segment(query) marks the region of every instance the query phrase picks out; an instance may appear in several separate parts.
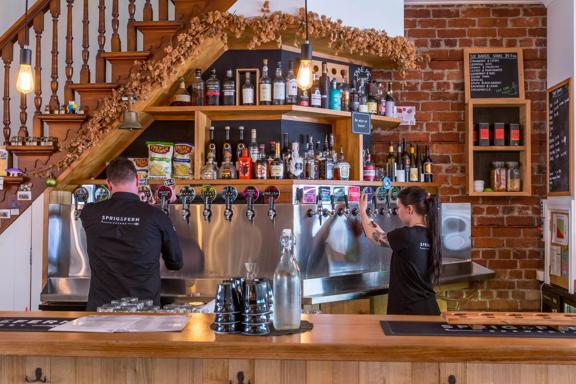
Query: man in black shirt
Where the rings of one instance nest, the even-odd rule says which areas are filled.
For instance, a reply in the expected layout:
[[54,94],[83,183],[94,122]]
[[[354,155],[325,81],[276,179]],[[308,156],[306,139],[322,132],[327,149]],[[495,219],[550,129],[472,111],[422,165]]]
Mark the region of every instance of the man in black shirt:
[[91,277],[87,311],[94,311],[100,306],[113,300],[128,296],[154,300],[155,305],[160,305],[160,253],[167,268],[171,270],[180,270],[183,265],[182,253],[174,227],[169,217],[159,209],[140,201],[138,193],[138,180],[135,167],[130,160],[119,158],[110,163],[107,169],[107,184],[113,194],[109,200],[85,205],[81,215],[82,224],[86,232],[88,253],[91,270]]

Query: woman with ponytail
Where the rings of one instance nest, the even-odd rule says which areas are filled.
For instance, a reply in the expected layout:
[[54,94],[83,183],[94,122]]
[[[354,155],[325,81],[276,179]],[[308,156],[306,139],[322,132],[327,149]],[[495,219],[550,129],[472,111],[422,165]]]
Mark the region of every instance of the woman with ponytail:
[[439,208],[437,198],[419,187],[409,187],[402,190],[398,196],[398,207],[397,212],[400,219],[405,226],[386,233],[367,215],[366,211],[368,200],[367,194],[362,195],[359,207],[362,225],[367,238],[379,246],[390,247],[393,252],[391,259],[387,314],[419,315],[440,315],[433,288],[438,283],[441,266],[441,249],[439,231]]

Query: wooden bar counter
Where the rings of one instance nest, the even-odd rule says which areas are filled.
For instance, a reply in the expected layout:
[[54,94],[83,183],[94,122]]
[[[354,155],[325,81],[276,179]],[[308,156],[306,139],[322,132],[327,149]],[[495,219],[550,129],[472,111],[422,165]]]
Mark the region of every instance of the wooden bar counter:
[[[390,383],[563,383],[576,382],[576,339],[477,337],[400,337],[384,336],[379,320],[431,320],[424,317],[361,315],[308,315],[304,317],[315,325],[313,331],[302,334],[278,337],[249,337],[237,335],[219,335],[209,330],[212,315],[192,314],[188,326],[180,333],[103,334],[40,332],[0,332],[0,383],[21,383],[34,378],[34,371],[39,367],[50,383],[205,383],[236,384],[238,371],[245,374],[244,384],[277,383],[281,384]],[[0,317],[80,317],[87,313],[61,312],[40,312],[36,313],[0,312]]]

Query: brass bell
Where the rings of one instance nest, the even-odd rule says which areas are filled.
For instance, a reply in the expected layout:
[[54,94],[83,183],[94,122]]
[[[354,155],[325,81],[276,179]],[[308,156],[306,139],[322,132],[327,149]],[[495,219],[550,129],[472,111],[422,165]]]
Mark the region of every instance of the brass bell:
[[132,111],[133,96],[128,96],[128,105],[127,109],[124,113],[123,117],[123,121],[119,128],[125,130],[131,130],[129,131],[141,129],[143,128],[139,121],[137,112]]

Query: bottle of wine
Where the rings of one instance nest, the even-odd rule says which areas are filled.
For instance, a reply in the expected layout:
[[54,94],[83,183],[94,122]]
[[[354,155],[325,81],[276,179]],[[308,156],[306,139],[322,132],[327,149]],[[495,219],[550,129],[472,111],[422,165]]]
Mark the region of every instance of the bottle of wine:
[[241,104],[244,105],[255,105],[255,89],[254,85],[251,80],[251,76],[250,72],[246,72],[244,84],[242,86],[242,97]]
[[410,163],[410,156],[408,151],[407,148],[405,139],[403,139],[402,146],[402,163],[405,175],[404,177],[404,181],[409,181]]
[[281,62],[278,62],[275,76],[273,84],[273,105],[282,105],[286,103],[286,83],[283,77],[282,64]]
[[348,84],[346,81],[346,74],[347,74],[346,70],[342,70],[341,72],[342,78],[342,82],[340,87],[341,91],[341,110],[344,111],[349,111],[350,109],[350,89]]
[[394,146],[392,142],[390,142],[389,147],[389,151],[386,162],[386,176],[388,176],[389,177],[391,181],[396,181],[396,159],[394,151]]
[[292,105],[297,104],[298,92],[297,80],[294,73],[294,61],[289,61],[289,69],[288,73],[286,77],[286,104]]
[[284,133],[283,136],[283,145],[281,155],[282,155],[282,159],[284,163],[284,169],[286,173],[288,172],[291,155],[291,152],[288,133]]
[[405,182],[406,180],[406,172],[405,172],[403,164],[404,164],[402,159],[403,151],[402,143],[399,141],[397,149],[396,160],[396,181],[399,182]]
[[226,71],[226,76],[223,83],[222,90],[222,104],[230,106],[236,104],[236,83],[233,77],[233,73],[231,68]]
[[315,72],[313,79],[313,84],[311,90],[310,105],[313,107],[318,107],[318,108],[322,107],[322,99],[321,94],[320,85],[317,74]]
[[388,92],[387,90],[385,101],[386,99],[386,116],[391,117],[395,117],[395,101],[393,97],[393,93],[391,83],[388,83]]
[[415,151],[415,148],[411,143],[410,148],[410,160],[409,177],[409,181],[412,182],[418,182],[419,180],[419,170],[417,158]]
[[272,83],[268,75],[268,60],[264,58],[263,63],[262,72],[262,76],[260,80],[259,89],[259,101],[260,105],[270,105],[272,102]]
[[220,105],[220,95],[221,91],[220,86],[220,82],[216,74],[216,70],[214,67],[211,71],[211,76],[206,82],[206,105],[211,106],[216,106]]
[[432,160],[430,157],[429,147],[427,144],[426,147],[425,151],[426,153],[423,166],[424,170],[424,182],[433,182],[432,165]]
[[197,106],[201,106],[205,105],[205,84],[202,78],[202,73],[201,69],[195,69],[195,77],[190,87],[191,101],[193,105]]
[[322,62],[322,74],[320,78],[320,83],[321,103],[321,107],[326,109],[330,108],[330,80],[328,74],[328,69],[327,62]]

